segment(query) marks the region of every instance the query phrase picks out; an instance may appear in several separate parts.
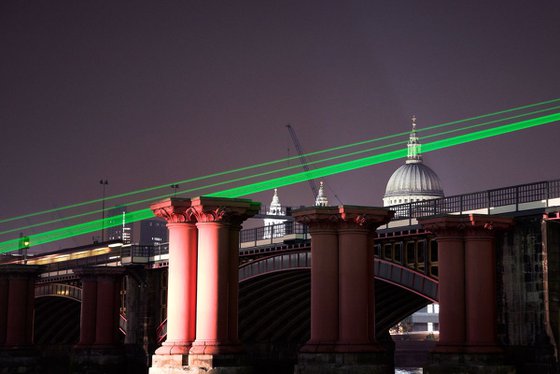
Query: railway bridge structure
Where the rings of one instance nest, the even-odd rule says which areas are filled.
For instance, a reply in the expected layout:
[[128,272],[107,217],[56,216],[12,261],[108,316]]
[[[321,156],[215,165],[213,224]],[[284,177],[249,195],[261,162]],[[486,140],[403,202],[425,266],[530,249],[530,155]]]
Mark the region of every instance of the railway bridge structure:
[[261,236],[262,228],[239,231],[244,220],[258,212],[258,204],[248,200],[207,198],[187,199],[173,198],[151,206],[155,213],[168,221],[170,244],[157,247],[124,246],[114,243],[70,249],[35,257],[24,264],[5,257],[0,274],[0,359],[7,371],[77,372],[148,371],[155,373],[218,369],[227,372],[354,372],[392,372],[392,343],[387,330],[408,315],[431,302],[440,302],[440,339],[425,368],[427,372],[527,372],[537,370],[554,373],[558,370],[557,347],[560,336],[559,304],[560,279],[560,181],[556,180],[393,206],[388,209],[353,206],[303,208],[294,212],[294,219],[282,224],[281,235]]

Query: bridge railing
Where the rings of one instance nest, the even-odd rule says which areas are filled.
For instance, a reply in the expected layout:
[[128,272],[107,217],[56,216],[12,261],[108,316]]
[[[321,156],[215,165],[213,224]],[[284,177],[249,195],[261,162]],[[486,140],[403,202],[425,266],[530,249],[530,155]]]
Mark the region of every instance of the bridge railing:
[[396,212],[393,221],[398,220],[409,219],[438,214],[460,214],[476,212],[490,214],[495,213],[514,212],[556,205],[560,205],[560,180],[553,180],[496,189],[441,198],[437,199],[413,202],[388,207]]
[[280,224],[266,226],[242,230],[240,233],[240,248],[265,245],[277,243],[289,240],[305,240],[309,238],[307,226],[293,221],[287,221]]

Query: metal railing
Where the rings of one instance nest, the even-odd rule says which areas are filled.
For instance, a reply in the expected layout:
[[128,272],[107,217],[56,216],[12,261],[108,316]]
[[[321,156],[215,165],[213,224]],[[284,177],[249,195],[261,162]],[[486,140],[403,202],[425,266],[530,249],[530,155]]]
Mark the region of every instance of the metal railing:
[[305,240],[309,238],[307,226],[293,221],[286,221],[286,222],[279,224],[260,227],[249,229],[241,230],[240,235],[240,247],[246,246],[247,244],[255,246],[271,244],[281,242],[287,240]]
[[[495,213],[515,212],[549,206],[550,200],[560,198],[560,180],[553,180],[496,189],[430,200],[413,202],[387,207],[396,212],[393,221],[409,219],[440,214],[458,214],[469,213],[477,211],[488,214]],[[560,201],[554,203],[560,206]]]

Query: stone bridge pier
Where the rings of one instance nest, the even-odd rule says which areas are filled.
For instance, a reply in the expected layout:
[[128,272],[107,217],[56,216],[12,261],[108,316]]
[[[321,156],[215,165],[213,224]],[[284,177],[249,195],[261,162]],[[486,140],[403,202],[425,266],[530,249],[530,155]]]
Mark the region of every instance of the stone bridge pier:
[[295,374],[336,373],[393,373],[392,358],[376,340],[375,336],[374,263],[373,242],[376,228],[390,220],[393,212],[380,208],[352,206],[340,206],[338,207],[313,207],[300,209],[293,212],[295,220],[308,225],[311,236],[311,338],[301,349],[295,369]]
[[238,252],[239,234],[241,223],[258,212],[260,204],[244,199],[231,199],[204,197],[189,199],[181,199],[171,198],[152,205],[151,208],[157,216],[165,218],[168,222],[170,247],[168,293],[168,338],[154,356],[150,374],[167,373],[201,373],[214,370],[221,373],[245,373],[251,371],[244,358],[237,330],[238,318],[239,256]]
[[438,245],[439,276],[440,332],[439,341],[431,355],[431,362],[425,369],[425,373],[446,373],[457,372],[480,373],[510,373],[515,372],[513,367],[505,364],[504,350],[497,343],[497,309],[496,275],[497,277],[495,238],[496,232],[510,228],[514,221],[510,218],[472,214],[460,216],[449,215],[419,218],[419,223],[426,229],[435,234]]
[[41,267],[33,265],[10,264],[0,266],[0,370],[4,373],[33,373],[41,371],[38,353],[33,346],[33,322],[35,281]]

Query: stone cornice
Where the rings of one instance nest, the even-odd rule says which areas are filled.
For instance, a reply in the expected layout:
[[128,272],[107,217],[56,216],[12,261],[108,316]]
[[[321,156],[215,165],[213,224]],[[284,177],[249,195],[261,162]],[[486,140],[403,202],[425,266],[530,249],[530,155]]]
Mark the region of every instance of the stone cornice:
[[503,217],[488,215],[470,214],[468,215],[442,215],[418,218],[418,222],[427,230],[431,232],[440,238],[453,237],[465,235],[476,235],[485,234],[493,235],[496,231],[509,229],[513,224],[513,219],[508,217]]
[[257,214],[260,208],[260,203],[245,199],[234,199],[224,198],[204,197],[194,197],[191,201],[191,207],[187,210],[187,214],[194,220],[199,223],[217,222],[237,226],[247,219]]

